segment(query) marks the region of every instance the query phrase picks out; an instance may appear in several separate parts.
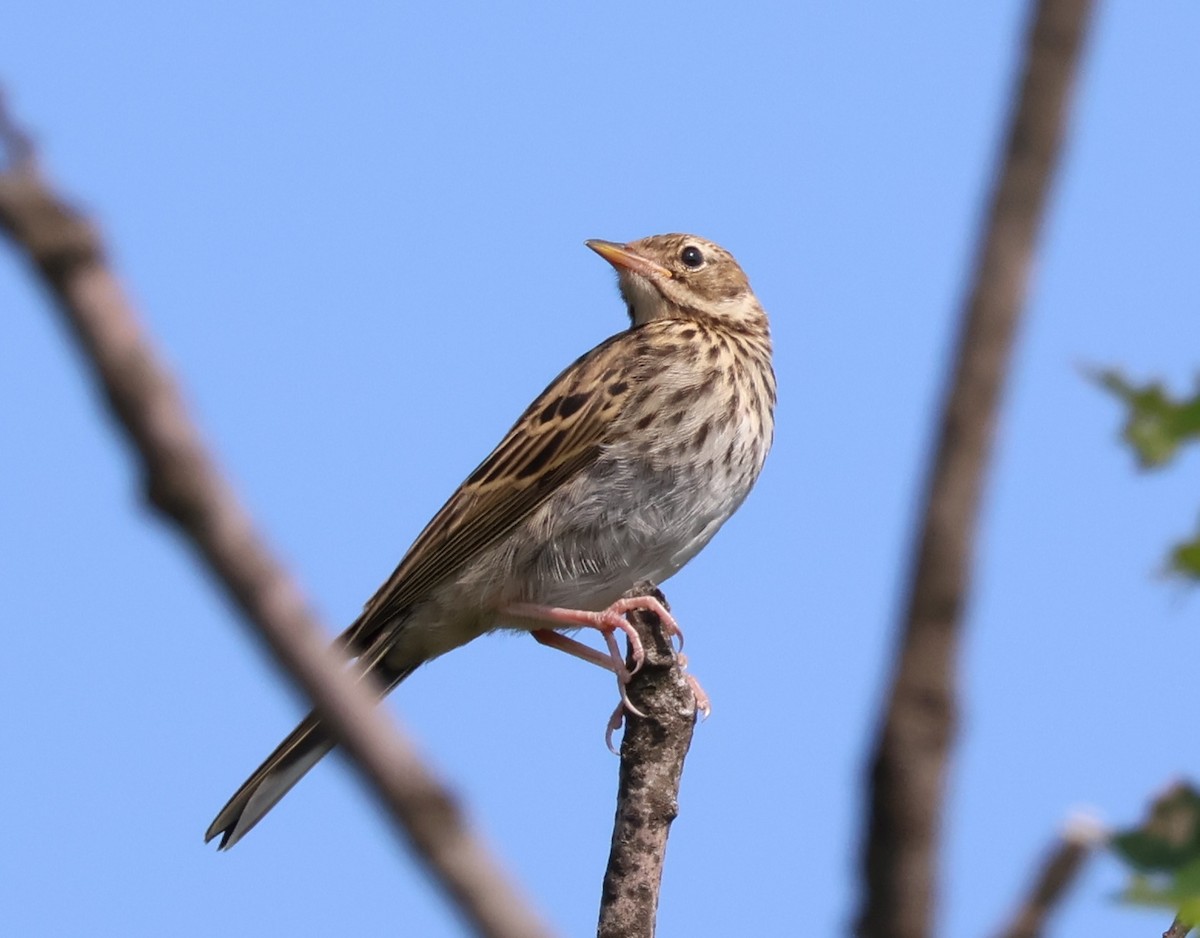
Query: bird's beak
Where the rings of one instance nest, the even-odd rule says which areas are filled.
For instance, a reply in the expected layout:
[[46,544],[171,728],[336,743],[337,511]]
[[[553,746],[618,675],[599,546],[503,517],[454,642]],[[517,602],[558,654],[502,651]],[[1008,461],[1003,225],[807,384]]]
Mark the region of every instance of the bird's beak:
[[608,241],[592,239],[584,243],[620,271],[628,271],[659,280],[672,278],[673,274],[669,269],[633,251],[627,246]]

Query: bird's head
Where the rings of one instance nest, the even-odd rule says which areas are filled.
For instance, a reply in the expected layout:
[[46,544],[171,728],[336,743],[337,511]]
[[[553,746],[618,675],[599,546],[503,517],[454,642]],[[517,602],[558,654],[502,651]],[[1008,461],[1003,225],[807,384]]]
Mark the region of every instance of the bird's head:
[[667,234],[652,236],[625,244],[591,239],[585,243],[615,267],[618,274],[619,287],[634,326],[661,319],[697,319],[744,327],[760,323],[766,317],[740,266],[728,251],[705,239],[685,234]]

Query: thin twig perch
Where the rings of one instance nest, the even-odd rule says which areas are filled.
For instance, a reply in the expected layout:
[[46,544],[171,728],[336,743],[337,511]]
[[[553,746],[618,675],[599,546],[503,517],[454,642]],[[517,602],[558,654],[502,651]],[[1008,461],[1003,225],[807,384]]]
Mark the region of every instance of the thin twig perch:
[[[654,934],[665,851],[670,826],[678,814],[678,791],[696,719],[696,699],[656,615],[641,610],[628,616],[642,640],[645,651],[644,664],[628,686],[629,698],[645,717],[628,714],[621,749],[618,798],[611,851],[604,880],[598,932],[599,938],[651,938]],[[659,590],[640,586],[627,596],[655,595],[666,603]]]

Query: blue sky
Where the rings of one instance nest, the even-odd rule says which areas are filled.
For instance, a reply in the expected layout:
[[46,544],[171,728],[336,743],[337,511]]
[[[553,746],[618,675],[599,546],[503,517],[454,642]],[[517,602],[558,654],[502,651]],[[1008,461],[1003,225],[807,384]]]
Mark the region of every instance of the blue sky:
[[[780,394],[776,445],[757,490],[710,547],[666,587],[715,713],[696,733],[670,846],[660,920],[661,934],[841,934],[854,911],[862,768],[887,664],[923,453],[1008,96],[1025,4],[714,4],[685,4],[203,4],[16,4],[0,32],[0,78],[58,182],[103,223],[114,257],[222,463],[332,630],[348,623],[436,508],[562,365],[624,324],[611,270],[581,243],[683,229],[718,241],[736,253],[773,318]],[[1166,547],[1195,526],[1197,456],[1144,478],[1116,443],[1118,407],[1080,377],[1081,364],[1114,364],[1185,390],[1196,371],[1200,225],[1199,10],[1193,2],[1113,2],[1101,7],[999,431],[963,656],[964,711],[947,812],[943,933],[982,934],[1002,920],[1050,835],[1079,806],[1124,825],[1170,777],[1197,773],[1188,667],[1200,654],[1195,598],[1159,575]],[[6,647],[0,663],[7,857],[0,883],[0,930],[7,934],[460,934],[460,927],[338,759],[324,764],[228,856],[201,843],[209,819],[302,710],[181,542],[143,509],[126,443],[115,436],[43,296],[7,251],[0,251],[0,556]],[[518,636],[480,640],[414,675],[389,701],[539,905],[566,935],[592,932],[611,825],[617,763],[602,745],[612,680]],[[1169,918],[1112,905],[1122,872],[1107,858],[1091,866],[1057,924],[1056,934],[1155,934]]]

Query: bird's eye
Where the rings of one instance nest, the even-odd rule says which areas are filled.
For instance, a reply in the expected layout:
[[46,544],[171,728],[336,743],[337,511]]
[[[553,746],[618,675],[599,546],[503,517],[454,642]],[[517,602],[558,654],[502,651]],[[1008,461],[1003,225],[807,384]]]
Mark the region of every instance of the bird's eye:
[[690,269],[695,270],[701,267],[704,263],[704,257],[701,251],[695,246],[689,245],[682,250],[680,257],[683,264]]

